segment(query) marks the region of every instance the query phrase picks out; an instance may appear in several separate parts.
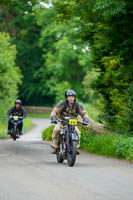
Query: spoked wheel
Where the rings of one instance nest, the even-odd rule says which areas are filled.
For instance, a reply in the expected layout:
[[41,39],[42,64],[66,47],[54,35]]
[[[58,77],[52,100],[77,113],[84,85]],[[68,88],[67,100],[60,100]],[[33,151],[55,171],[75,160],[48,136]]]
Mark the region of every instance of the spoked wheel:
[[19,138],[19,131],[15,125],[14,128],[12,130],[12,137],[14,141],[18,138]]
[[58,163],[63,163],[64,159],[63,153],[64,151],[63,152],[64,148],[64,144],[61,138],[59,142],[59,147],[56,154],[57,159]]
[[77,150],[77,141],[72,141],[70,145],[70,148],[67,153],[67,160],[68,164],[70,167],[74,166],[76,160]]

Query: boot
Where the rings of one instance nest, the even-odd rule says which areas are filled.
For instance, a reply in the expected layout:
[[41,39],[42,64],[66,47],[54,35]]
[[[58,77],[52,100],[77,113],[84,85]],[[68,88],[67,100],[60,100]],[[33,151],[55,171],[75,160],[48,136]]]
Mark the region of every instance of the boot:
[[51,151],[51,154],[56,154],[57,153],[57,149],[55,148],[54,147]]
[[8,130],[8,135],[11,135],[11,130]]
[[80,151],[78,149],[77,151],[77,155],[80,155]]
[[19,135],[23,135],[22,131],[19,131]]

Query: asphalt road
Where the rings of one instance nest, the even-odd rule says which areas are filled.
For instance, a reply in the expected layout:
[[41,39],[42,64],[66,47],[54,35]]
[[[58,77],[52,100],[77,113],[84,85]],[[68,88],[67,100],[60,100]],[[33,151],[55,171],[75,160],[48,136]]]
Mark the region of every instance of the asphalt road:
[[49,121],[44,119],[34,119],[35,125],[34,129],[27,133],[15,142],[10,139],[0,140],[0,200],[133,200],[133,164],[127,162],[114,159],[107,158],[83,152],[81,152],[81,155],[77,157],[76,165],[73,167],[68,167],[66,161],[62,164],[57,164],[55,155],[51,155],[50,152],[51,148],[48,142],[41,142],[41,131],[49,125]]

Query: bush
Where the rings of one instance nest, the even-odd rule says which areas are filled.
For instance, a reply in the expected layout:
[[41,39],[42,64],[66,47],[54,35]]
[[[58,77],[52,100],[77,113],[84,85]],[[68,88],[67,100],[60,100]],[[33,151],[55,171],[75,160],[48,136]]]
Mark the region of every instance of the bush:
[[[88,152],[96,153],[96,154],[100,155],[104,155],[116,158],[123,158],[129,160],[133,160],[133,137],[127,136],[129,135],[112,134],[94,135],[92,131],[84,130],[83,128],[79,127],[80,131],[82,132],[81,137],[81,144],[80,148]],[[45,129],[42,136],[43,140],[51,140],[52,132],[54,126],[50,126],[49,128]]]
[[52,139],[52,133],[54,126],[51,126],[49,127],[43,131],[42,136],[43,141],[44,140],[48,140],[48,141]]
[[93,135],[87,132],[82,132],[81,139],[81,149],[83,149],[89,152],[96,153],[96,154],[110,156],[116,158],[122,158],[126,159],[133,160],[133,138],[125,135],[123,135],[115,134]]

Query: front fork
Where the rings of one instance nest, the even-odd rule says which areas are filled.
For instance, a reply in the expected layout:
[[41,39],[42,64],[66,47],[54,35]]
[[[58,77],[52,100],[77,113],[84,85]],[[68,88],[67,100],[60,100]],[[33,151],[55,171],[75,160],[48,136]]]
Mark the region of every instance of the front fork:
[[77,141],[77,143],[79,139],[75,130],[72,131],[74,132],[70,132],[69,128],[67,126],[67,132],[66,137],[67,135],[66,141],[67,147],[67,151],[70,152],[71,150],[72,141]]

